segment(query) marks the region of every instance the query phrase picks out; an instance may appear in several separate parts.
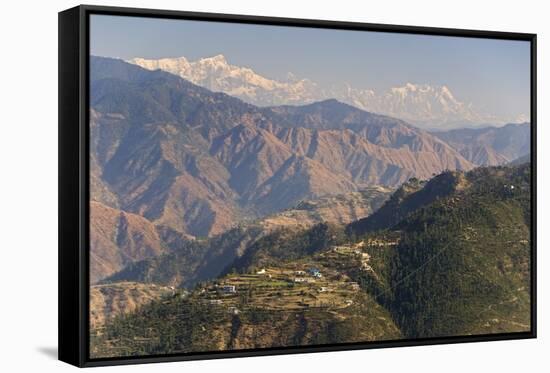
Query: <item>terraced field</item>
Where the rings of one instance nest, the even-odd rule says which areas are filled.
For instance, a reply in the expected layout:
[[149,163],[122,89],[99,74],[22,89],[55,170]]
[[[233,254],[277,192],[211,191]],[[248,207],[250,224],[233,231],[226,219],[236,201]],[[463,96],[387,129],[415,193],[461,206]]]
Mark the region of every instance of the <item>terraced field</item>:
[[[346,276],[332,269],[320,266],[314,262],[305,262],[303,263],[294,263],[286,267],[270,268],[265,268],[265,273],[255,274],[229,275],[210,287],[200,289],[198,297],[202,302],[213,304],[222,304],[227,307],[234,307],[259,308],[273,310],[301,310],[312,307],[344,308],[352,304],[358,290],[357,284],[353,282]],[[323,277],[317,278],[307,274],[307,268],[318,268]],[[233,292],[222,290],[232,286],[236,287]]]

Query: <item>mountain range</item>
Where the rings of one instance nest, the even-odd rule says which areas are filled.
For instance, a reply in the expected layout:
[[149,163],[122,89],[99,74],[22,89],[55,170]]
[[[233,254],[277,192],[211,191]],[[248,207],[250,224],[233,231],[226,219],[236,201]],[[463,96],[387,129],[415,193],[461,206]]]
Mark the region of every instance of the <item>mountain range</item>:
[[[90,355],[94,358],[313,345],[530,331],[530,236],[531,204],[530,125],[526,123],[428,132],[400,118],[374,113],[331,97],[298,105],[256,105],[226,93],[207,89],[205,82],[225,83],[224,73],[190,79],[159,69],[148,69],[117,59],[90,57]],[[245,78],[267,87],[252,71],[237,70],[233,73],[236,90]],[[192,75],[200,71],[193,63],[179,61]],[[227,65],[223,57],[200,64]]]
[[399,120],[366,112],[334,100],[328,100],[302,107],[260,108],[221,93],[214,93],[168,73],[157,71],[152,72],[117,60],[93,58],[92,62],[91,149],[92,177],[101,188],[94,188],[98,202],[143,216],[149,220],[195,236],[203,236],[223,232],[242,216],[263,215],[295,205],[299,200],[355,191],[374,185],[396,186],[412,176],[426,178],[445,169],[471,169],[473,165],[451,147],[434,136]]
[[[483,162],[464,149],[471,141],[460,142],[460,133],[430,133],[399,119],[371,113],[332,99],[301,106],[258,107],[226,94],[213,92],[175,75],[159,70],[152,71],[115,59],[91,57],[90,174],[92,209],[92,281],[99,281],[131,263],[171,251],[162,235],[173,241],[219,235],[237,226],[240,222],[265,217],[298,205],[302,201],[356,193],[372,187],[394,188],[411,178],[427,179],[445,170],[468,170]],[[511,157],[519,158],[528,147],[507,143],[501,137],[518,135],[513,131],[499,137],[500,128],[494,128],[491,135],[478,134],[485,147],[498,155],[496,162],[504,162]],[[520,128],[529,131],[529,125]]]
[[475,126],[486,123],[503,124],[512,121],[525,121],[526,117],[510,118],[500,118],[476,109],[472,104],[461,101],[452,93],[449,87],[407,82],[403,86],[393,87],[384,92],[343,84],[325,87],[310,79],[298,78],[291,73],[283,80],[271,79],[261,75],[248,67],[230,64],[223,54],[191,61],[184,57],[154,59],[134,58],[127,61],[150,70],[160,69],[182,77],[196,84],[217,92],[223,92],[258,106],[302,105],[333,98],[361,109],[402,119],[421,127],[429,129],[433,128],[444,129]]

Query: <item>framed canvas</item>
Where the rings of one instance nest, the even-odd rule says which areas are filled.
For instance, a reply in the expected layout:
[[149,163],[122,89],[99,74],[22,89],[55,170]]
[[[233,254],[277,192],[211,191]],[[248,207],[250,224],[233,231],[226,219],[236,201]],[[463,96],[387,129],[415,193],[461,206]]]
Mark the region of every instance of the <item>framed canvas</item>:
[[59,13],[59,359],[81,367],[107,365],[529,338],[536,337],[536,35],[528,34],[91,6],[80,6]]

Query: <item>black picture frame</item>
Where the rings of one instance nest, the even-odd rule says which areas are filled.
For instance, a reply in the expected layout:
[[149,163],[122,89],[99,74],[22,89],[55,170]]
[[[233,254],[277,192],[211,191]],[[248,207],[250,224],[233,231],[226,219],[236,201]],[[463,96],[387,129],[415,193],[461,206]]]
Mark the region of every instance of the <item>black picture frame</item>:
[[[536,34],[392,25],[304,19],[282,18],[129,8],[81,5],[59,13],[59,234],[58,258],[59,262],[59,360],[81,367],[192,360],[319,352],[394,347],[536,338],[537,323],[536,315],[536,176],[537,172],[536,139],[537,108],[536,91]],[[89,182],[88,178],[89,162],[89,93],[89,18],[92,14],[147,17],[267,25],[276,25],[315,28],[370,31],[475,38],[484,38],[528,41],[531,46],[531,205],[531,330],[527,332],[405,340],[299,347],[290,347],[154,356],[89,359],[89,313],[89,280],[88,276],[89,250]]]

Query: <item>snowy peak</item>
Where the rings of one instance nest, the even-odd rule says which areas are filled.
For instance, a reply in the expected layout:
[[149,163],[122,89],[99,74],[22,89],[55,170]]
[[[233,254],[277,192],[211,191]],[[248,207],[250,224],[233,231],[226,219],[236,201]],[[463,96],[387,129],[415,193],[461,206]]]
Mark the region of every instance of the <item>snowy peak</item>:
[[463,103],[456,98],[447,86],[433,86],[425,84],[418,84],[406,83],[404,86],[392,88],[387,92],[380,96],[361,101],[361,94],[359,93],[357,99],[363,106],[377,112],[383,112],[388,115],[395,116],[414,123],[430,123],[442,125],[448,124],[453,122],[460,123],[482,123],[488,119],[483,115],[475,111],[470,104]]
[[255,105],[268,106],[282,104],[298,104],[315,101],[317,96],[311,94],[315,92],[314,83],[304,79],[299,79],[290,73],[287,81],[279,81],[267,78],[246,67],[231,65],[223,54],[200,59],[196,61],[189,62],[185,57],[151,60],[140,58],[136,58],[126,61],[150,70],[161,69],[184,78],[194,83],[205,87],[211,90],[223,92],[240,98]]
[[227,61],[224,55],[222,54],[218,54],[218,55],[211,57],[202,59],[201,61],[204,62],[213,64],[218,65],[227,65]]
[[[300,78],[289,72],[286,79],[278,80],[262,76],[249,67],[230,64],[223,54],[191,61],[183,57],[155,59],[135,58],[127,61],[150,70],[161,69],[181,77],[211,90],[226,93],[258,106],[295,105],[302,105],[333,98],[367,111],[396,117],[428,129],[445,129],[474,126],[489,123],[499,124],[514,121],[514,118],[501,118],[479,111],[470,103],[460,101],[446,85],[435,85],[407,82],[401,86],[391,88],[384,92],[377,92],[371,89],[358,87],[345,83],[338,86],[324,87],[311,80]],[[522,114],[517,117],[525,121],[526,115]]]
[[163,69],[174,68],[179,67],[177,68],[188,67],[189,63],[186,58],[182,56],[183,57],[171,58],[165,58],[153,60],[149,59],[139,58],[135,58],[128,61],[134,64],[141,66],[150,70],[158,69],[162,68]]
[[426,84],[416,84],[408,82],[404,86],[391,88],[390,91],[393,93],[403,96],[424,94],[425,95],[431,95],[450,98],[448,99],[455,99],[448,87],[444,85],[440,86],[434,86]]

